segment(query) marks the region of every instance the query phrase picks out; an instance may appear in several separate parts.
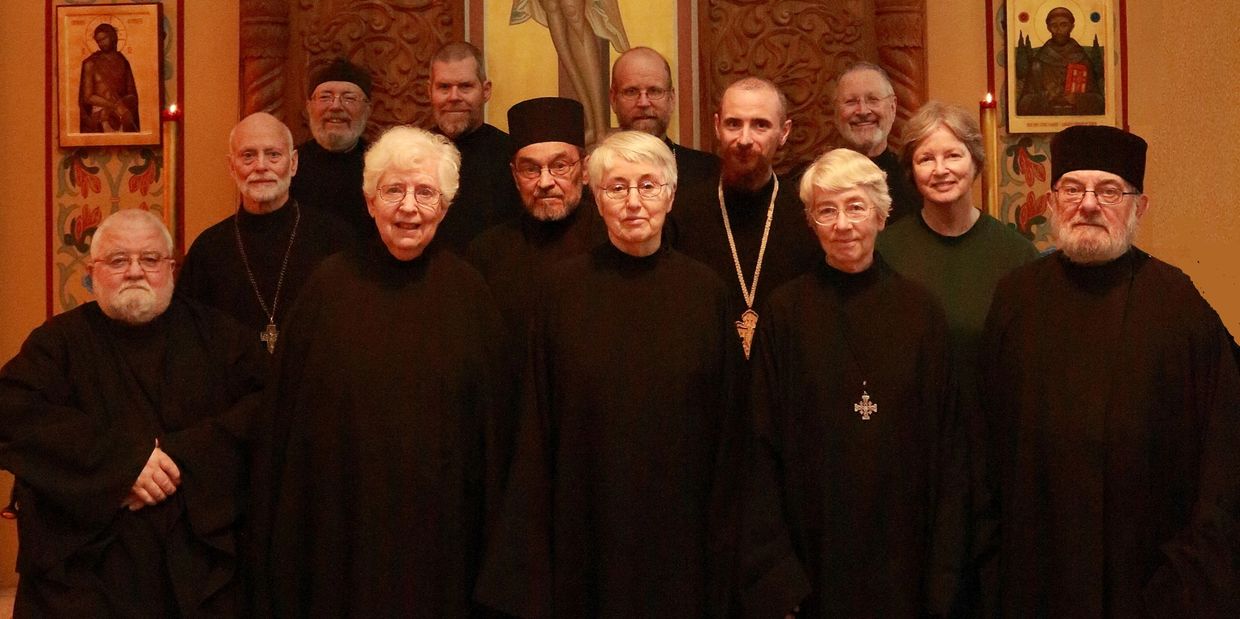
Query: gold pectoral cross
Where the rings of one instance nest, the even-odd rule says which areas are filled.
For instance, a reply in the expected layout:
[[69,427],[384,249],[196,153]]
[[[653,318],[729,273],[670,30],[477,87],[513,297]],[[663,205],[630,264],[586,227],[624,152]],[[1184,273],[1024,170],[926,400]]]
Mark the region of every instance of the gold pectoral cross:
[[742,345],[746,361],[750,358],[751,349],[753,337],[758,319],[758,314],[751,309],[747,309],[741,316],[741,320],[735,323]]
[[269,354],[274,354],[276,342],[279,334],[276,325],[273,323],[269,323],[260,334],[260,340],[265,343]]
[[861,414],[862,420],[869,420],[871,415],[877,412],[878,408],[877,404],[871,401],[871,399],[867,392],[864,389],[860,402],[854,404],[854,412],[857,412]]

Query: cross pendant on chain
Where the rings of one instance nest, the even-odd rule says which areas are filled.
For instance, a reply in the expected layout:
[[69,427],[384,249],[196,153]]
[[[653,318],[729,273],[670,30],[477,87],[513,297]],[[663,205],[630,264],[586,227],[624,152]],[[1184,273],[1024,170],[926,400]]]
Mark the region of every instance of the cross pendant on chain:
[[260,340],[265,343],[269,354],[274,354],[276,342],[279,334],[276,325],[273,323],[269,323],[260,334]]

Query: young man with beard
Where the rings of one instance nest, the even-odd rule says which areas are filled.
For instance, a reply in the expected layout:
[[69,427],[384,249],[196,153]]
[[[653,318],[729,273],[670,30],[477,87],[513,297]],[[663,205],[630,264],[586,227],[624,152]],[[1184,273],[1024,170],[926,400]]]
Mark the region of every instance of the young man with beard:
[[461,154],[460,191],[440,226],[437,236],[439,244],[445,244],[458,253],[464,253],[472,239],[486,229],[520,213],[520,201],[510,177],[508,166],[515,149],[510,135],[483,121],[484,107],[491,97],[492,83],[487,77],[485,63],[481,52],[470,43],[457,41],[449,43],[440,48],[433,57],[430,66],[429,90],[434,126],[432,130],[449,138]]
[[886,173],[892,204],[888,227],[907,214],[919,211],[921,206],[920,198],[908,174],[906,166],[902,166],[896,153],[888,147],[888,139],[896,116],[897,104],[893,86],[885,71],[880,66],[861,60],[846,67],[837,78],[834,100],[834,121],[842,146],[867,156]]
[[1139,221],[1150,205],[1143,189],[1147,144],[1139,137],[1112,127],[1073,126],[1052,138],[1051,226],[1058,251],[1012,272],[997,288],[981,343],[983,406],[975,449],[987,457],[986,493],[976,499],[980,514],[975,552],[981,557],[985,616],[1161,616],[1240,617],[1240,476],[1240,379],[1227,330],[1185,273],[1131,246]]
[[242,617],[236,574],[240,553],[235,529],[240,519],[243,472],[242,450],[256,406],[264,365],[256,341],[222,313],[173,295],[173,240],[159,218],[144,210],[126,209],[109,216],[94,234],[88,268],[96,300],[54,317],[30,335],[19,354],[0,370],[0,466],[16,475],[12,501],[18,521],[20,579],[14,613],[20,617]]
[[777,287],[808,269],[823,256],[815,239],[805,225],[801,204],[797,196],[797,179],[777,177],[772,166],[777,151],[787,139],[793,122],[787,118],[787,100],[774,84],[762,78],[745,77],[730,85],[724,92],[713,121],[722,159],[721,173],[691,186],[685,186],[671,217],[674,227],[674,247],[713,268],[725,282],[739,282],[733,305],[738,342],[747,358],[763,300]]
[[372,110],[371,105],[372,80],[366,70],[341,57],[314,72],[309,81],[306,109],[313,138],[297,146],[301,173],[292,180],[291,193],[305,207],[333,213],[350,228],[359,242],[374,238],[376,233],[361,190],[362,182],[363,158],[369,143],[362,137]]
[[274,353],[282,323],[307,277],[323,258],[343,248],[349,233],[333,215],[319,209],[305,208],[290,196],[290,181],[298,171],[299,153],[293,149],[291,132],[281,121],[262,111],[244,118],[230,131],[228,168],[241,196],[237,212],[202,232],[187,254],[178,289],[179,293],[232,315],[266,344],[268,352]]
[[589,192],[583,191],[586,183],[585,132],[584,110],[579,102],[567,98],[546,97],[522,101],[508,111],[509,128],[517,149],[510,164],[511,175],[525,210],[519,216],[483,232],[469,247],[468,258],[483,274],[513,336],[523,341],[543,277],[552,265],[585,252],[606,240],[606,232]]

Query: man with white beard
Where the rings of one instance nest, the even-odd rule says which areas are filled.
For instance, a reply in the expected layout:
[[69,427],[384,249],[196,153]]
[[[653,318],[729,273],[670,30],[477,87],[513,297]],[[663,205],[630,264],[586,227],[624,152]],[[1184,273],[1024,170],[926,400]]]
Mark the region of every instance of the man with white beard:
[[1139,137],[1112,127],[1073,126],[1053,137],[1050,221],[1058,251],[1011,272],[996,288],[981,345],[983,415],[975,416],[978,453],[984,458],[975,550],[981,562],[983,616],[1161,616],[1240,617],[1240,475],[1240,379],[1227,330],[1186,274],[1132,246],[1138,223],[1150,206],[1143,189],[1147,143]]
[[581,103],[570,98],[540,97],[519,102],[508,110],[509,129],[517,150],[509,165],[511,178],[519,194],[523,210],[519,216],[486,230],[471,243],[466,257],[484,276],[512,335],[522,345],[548,272],[558,263],[581,254],[606,241],[606,229],[599,215],[591,192],[586,191],[585,115]]
[[30,334],[19,353],[0,370],[0,467],[15,474],[12,508],[16,511],[20,549],[15,616],[82,617],[241,617],[237,541],[244,459],[241,451],[257,404],[264,364],[257,343],[224,314],[183,298],[173,299],[173,242],[161,219],[145,210],[126,209],[109,216],[94,234],[87,268],[96,300],[52,318]]
[[897,98],[890,78],[881,66],[865,61],[858,61],[847,66],[837,77],[833,103],[835,125],[841,141],[839,145],[867,156],[886,173],[892,206],[887,223],[888,228],[905,215],[918,212],[921,207],[921,198],[907,173],[908,165],[902,165],[896,153],[888,147],[888,141],[897,113]]
[[364,156],[369,144],[363,136],[372,111],[372,80],[366,69],[340,57],[312,72],[307,83],[306,113],[312,138],[298,145],[301,173],[294,178],[290,192],[304,207],[333,214],[351,229],[357,242],[364,243],[377,237],[376,230],[367,208],[367,203],[361,191]]
[[290,130],[271,114],[258,112],[244,118],[230,131],[228,168],[241,196],[237,212],[202,232],[188,252],[178,287],[180,293],[232,315],[266,344],[269,352],[275,351],[280,325],[305,280],[323,258],[343,248],[349,236],[343,225],[333,216],[319,209],[304,208],[290,196],[290,182],[298,168],[298,152],[294,150]]

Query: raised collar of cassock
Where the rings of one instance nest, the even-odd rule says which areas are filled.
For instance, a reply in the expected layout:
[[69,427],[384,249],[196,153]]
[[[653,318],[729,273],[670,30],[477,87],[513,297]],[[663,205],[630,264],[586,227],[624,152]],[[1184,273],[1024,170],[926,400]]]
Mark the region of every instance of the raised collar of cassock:
[[1068,281],[1084,290],[1100,293],[1113,287],[1130,281],[1140,267],[1150,257],[1146,252],[1131,246],[1124,254],[1109,262],[1089,265],[1074,263],[1061,251],[1055,253],[1054,257]]
[[857,273],[851,273],[840,270],[828,264],[825,257],[819,262],[817,271],[820,278],[832,288],[836,290],[842,299],[846,299],[861,293],[886,280],[891,274],[890,268],[876,251],[872,263],[864,270]]
[[282,206],[266,213],[258,214],[251,213],[242,206],[238,210],[236,214],[237,223],[241,230],[248,234],[263,235],[278,230],[282,230],[292,225],[296,218],[297,209],[295,200],[290,197]]
[[537,219],[532,216],[524,209],[519,217],[520,229],[525,240],[534,246],[542,246],[556,243],[575,230],[580,234],[587,232],[590,224],[597,215],[595,206],[590,188],[587,186],[582,189],[581,201],[564,219],[553,221],[546,221]]

